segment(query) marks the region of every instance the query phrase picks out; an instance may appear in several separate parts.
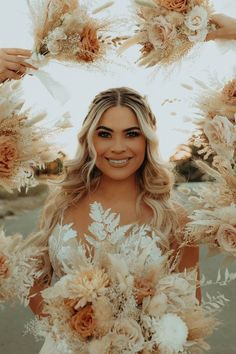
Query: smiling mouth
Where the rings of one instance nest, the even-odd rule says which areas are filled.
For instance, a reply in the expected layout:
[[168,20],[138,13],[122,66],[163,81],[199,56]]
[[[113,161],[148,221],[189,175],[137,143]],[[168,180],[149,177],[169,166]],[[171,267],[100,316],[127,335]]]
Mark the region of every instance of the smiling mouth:
[[112,159],[106,158],[110,164],[117,165],[117,166],[119,165],[123,165],[127,163],[132,157],[129,157],[125,159]]

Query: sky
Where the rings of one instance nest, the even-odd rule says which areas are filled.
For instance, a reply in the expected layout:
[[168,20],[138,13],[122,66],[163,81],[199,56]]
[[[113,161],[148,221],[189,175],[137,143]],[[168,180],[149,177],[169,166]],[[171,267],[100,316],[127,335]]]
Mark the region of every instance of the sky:
[[[156,70],[137,67],[135,62],[138,58],[138,47],[131,48],[121,56],[112,56],[107,63],[103,63],[97,68],[78,65],[66,65],[58,63],[50,63],[43,69],[67,91],[69,100],[63,105],[52,97],[47,90],[36,77],[28,76],[23,79],[24,96],[27,107],[33,107],[33,111],[47,111],[49,120],[56,120],[65,112],[70,112],[73,127],[60,140],[62,147],[67,154],[72,157],[77,147],[76,135],[86,114],[90,102],[96,94],[105,89],[121,86],[128,86],[137,90],[141,93],[146,95],[153,111],[157,115],[158,125],[157,133],[160,141],[160,149],[162,157],[167,160],[175,150],[176,146],[187,141],[187,138],[194,132],[194,126],[188,122],[193,112],[193,102],[191,98],[191,92],[187,91],[182,84],[192,85],[194,90],[193,77],[203,80],[207,84],[211,76],[217,76],[222,79],[231,77],[233,65],[236,61],[236,41],[225,42],[219,41],[205,43],[199,47],[195,48],[191,53],[173,68]],[[1,0],[2,4],[0,14],[0,48],[9,47],[33,48],[33,37],[31,31],[31,21],[26,0],[11,0],[5,1]],[[128,14],[132,13],[132,0],[116,0],[114,5],[107,11],[108,15],[122,19],[128,24],[131,19]],[[236,0],[213,0],[214,11],[236,16]],[[121,25],[120,33],[129,30],[129,26]],[[100,5],[107,0],[91,2]]]

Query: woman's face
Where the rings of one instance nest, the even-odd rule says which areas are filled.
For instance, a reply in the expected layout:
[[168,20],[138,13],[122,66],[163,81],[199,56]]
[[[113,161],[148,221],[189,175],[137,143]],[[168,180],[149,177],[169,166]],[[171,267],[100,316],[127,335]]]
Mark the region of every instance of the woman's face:
[[146,143],[146,138],[142,133],[135,113],[127,107],[123,106],[115,106],[117,107],[112,107],[105,111],[102,116],[95,131],[93,141],[95,149],[97,153],[96,166],[105,176],[117,180],[122,180],[134,175],[137,170],[139,169],[143,162],[145,157]]

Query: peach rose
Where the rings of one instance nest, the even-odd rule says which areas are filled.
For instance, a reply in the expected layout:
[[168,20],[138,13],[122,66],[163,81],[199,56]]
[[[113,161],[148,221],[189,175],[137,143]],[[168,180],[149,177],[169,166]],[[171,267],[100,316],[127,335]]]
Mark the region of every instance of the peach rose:
[[184,12],[187,8],[188,4],[188,0],[159,0],[160,5],[168,9],[168,10],[172,10],[178,12]]
[[7,277],[9,269],[6,263],[7,263],[8,258],[5,255],[1,254],[0,255],[0,279],[5,279]]
[[0,176],[5,177],[9,177],[13,172],[14,167],[17,159],[18,157],[18,153],[16,144],[16,140],[11,136],[2,135],[1,137],[0,135]]
[[224,224],[219,227],[219,228],[216,235],[217,241],[222,250],[226,251],[227,252],[233,256],[236,257],[236,225],[234,226],[228,224]]
[[86,62],[90,62],[94,61],[95,57],[98,53],[100,48],[99,43],[99,41],[97,36],[96,29],[91,26],[87,25],[85,25],[81,34],[80,52],[78,54],[79,59],[83,60]]
[[142,304],[144,298],[148,296],[153,296],[155,293],[155,288],[153,287],[153,283],[149,280],[142,278],[137,278],[134,283],[134,288],[135,286],[134,292],[137,304],[139,305]]
[[236,78],[232,80],[228,83],[228,85],[227,83],[222,91],[222,100],[226,103],[232,104],[236,105]]
[[79,310],[71,319],[71,325],[74,330],[83,338],[87,338],[93,335],[94,331],[96,327],[96,322],[93,308],[91,304],[89,304]]

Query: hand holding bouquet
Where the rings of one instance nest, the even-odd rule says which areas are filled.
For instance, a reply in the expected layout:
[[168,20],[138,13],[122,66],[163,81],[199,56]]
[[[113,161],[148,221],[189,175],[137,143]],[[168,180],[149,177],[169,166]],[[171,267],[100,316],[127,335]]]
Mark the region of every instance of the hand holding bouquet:
[[148,67],[158,64],[170,64],[179,60],[197,43],[205,41],[207,34],[216,26],[209,23],[212,11],[210,6],[208,0],[136,0],[137,22],[136,34],[125,42],[121,47],[120,52],[132,45],[137,44],[141,45],[141,56],[139,60],[140,65]]
[[112,5],[112,1],[108,2],[99,8],[91,12],[86,5],[82,5],[76,0],[44,0],[36,4],[28,0],[33,22],[35,46],[34,51],[36,60],[38,59],[43,63],[51,59],[55,59],[59,61],[66,61],[80,63],[91,63],[103,58],[108,46],[113,44],[110,38],[106,33],[110,25],[109,21],[104,19],[100,20],[96,18],[96,14],[106,8]]

